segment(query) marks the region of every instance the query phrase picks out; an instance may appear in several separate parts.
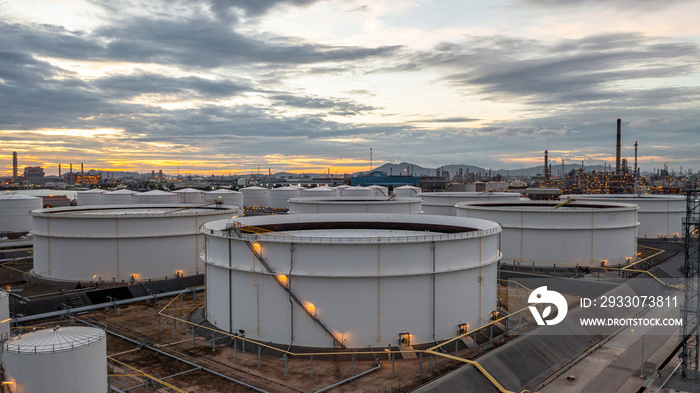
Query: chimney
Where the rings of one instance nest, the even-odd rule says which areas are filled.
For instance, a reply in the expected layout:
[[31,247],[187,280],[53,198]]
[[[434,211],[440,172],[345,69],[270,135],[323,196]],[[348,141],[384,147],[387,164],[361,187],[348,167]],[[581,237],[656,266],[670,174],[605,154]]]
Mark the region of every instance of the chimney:
[[636,140],[634,145],[635,149],[635,153],[634,168],[634,174],[636,177],[638,170],[638,162],[637,158],[638,158],[637,154],[638,144]]
[[85,164],[81,163],[81,175],[84,175],[84,165]]
[[544,176],[545,180],[548,180],[549,178],[549,173],[548,154],[548,150],[545,150],[544,161]]
[[617,134],[616,155],[616,169],[615,173],[618,177],[619,176],[621,171],[620,165],[621,157],[621,119],[617,118]]
[[18,163],[17,152],[13,152],[13,176],[12,180],[13,184],[17,182],[18,176]]
[[59,181],[61,181],[61,164],[58,164],[58,173]]
[[73,184],[72,171],[72,163],[70,163],[69,170],[69,179],[68,183],[71,184]]

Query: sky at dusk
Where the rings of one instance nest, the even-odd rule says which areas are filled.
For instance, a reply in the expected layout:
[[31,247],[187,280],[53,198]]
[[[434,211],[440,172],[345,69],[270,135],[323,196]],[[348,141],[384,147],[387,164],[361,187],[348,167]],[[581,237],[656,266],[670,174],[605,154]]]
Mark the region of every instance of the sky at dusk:
[[637,140],[642,171],[664,166],[700,170],[700,129],[700,2],[636,0],[513,0],[507,1],[421,0],[109,0],[0,0],[0,176],[11,175],[12,151],[18,151],[20,166],[43,165],[48,174],[57,174],[57,165],[84,162],[87,168],[174,173],[235,174],[269,168],[276,171],[349,173],[368,169],[371,146],[374,163],[407,161],[427,167],[466,163],[494,169],[512,169],[540,165],[545,148],[556,163],[614,164],[616,119],[623,118],[622,155],[632,161]]

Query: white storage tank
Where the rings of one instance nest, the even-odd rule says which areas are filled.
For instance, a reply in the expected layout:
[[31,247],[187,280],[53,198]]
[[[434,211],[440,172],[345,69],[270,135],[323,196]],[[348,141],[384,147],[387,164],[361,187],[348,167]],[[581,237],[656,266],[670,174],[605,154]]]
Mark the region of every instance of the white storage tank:
[[565,200],[572,196],[575,200],[586,200],[617,203],[629,203],[639,206],[638,217],[640,224],[637,230],[637,236],[640,238],[649,238],[683,236],[684,231],[683,226],[683,220],[686,214],[686,200],[684,196],[676,195],[644,194],[646,195],[628,194],[578,194],[576,195],[564,195],[559,198]]
[[10,326],[10,314],[9,297],[9,293],[5,291],[0,289],[0,341],[3,341],[9,338],[11,329]]
[[582,201],[555,208],[561,202],[555,201],[501,202],[457,203],[457,216],[486,219],[499,223],[503,229],[501,244],[504,263],[520,262],[529,265],[533,263],[544,262],[538,265],[566,264],[571,265],[600,266],[603,260],[609,265],[623,264],[636,258],[637,206],[629,204]]
[[421,188],[408,185],[404,185],[406,186],[402,186],[394,188],[394,195],[397,197],[417,197],[418,193],[421,193]]
[[355,197],[370,197],[375,196],[375,191],[371,188],[359,186],[355,186],[353,187],[349,187],[342,189],[340,196]]
[[289,200],[289,213],[297,214],[302,213],[388,213],[413,214],[420,214],[422,211],[422,201],[420,198],[374,197],[319,197],[317,198],[294,198]]
[[336,191],[336,196],[343,196],[343,193],[345,189],[349,188],[351,187],[345,184],[341,184],[341,185],[334,187]]
[[32,219],[30,213],[31,210],[43,208],[43,202],[42,198],[19,194],[4,194],[0,196],[0,232],[23,232],[32,230]]
[[333,188],[324,186],[314,187],[315,188],[304,189],[302,192],[302,197],[330,197],[337,196],[337,190]]
[[385,196],[383,197],[389,196],[389,192],[387,187],[376,185],[369,185],[371,186],[366,187],[373,190],[374,196]]
[[203,203],[203,191],[191,188],[186,188],[182,189],[174,190],[173,193],[179,194],[179,203],[186,204],[199,204]]
[[204,249],[203,236],[198,232],[200,226],[209,221],[233,217],[239,212],[236,206],[214,205],[204,206],[175,204],[171,205],[126,205],[53,208],[33,211],[34,261],[34,273],[48,279],[74,281],[124,281],[171,277],[177,274],[199,274],[204,271],[198,254]]
[[269,189],[256,186],[252,186],[250,187],[243,188],[239,190],[243,193],[244,206],[249,207],[257,206],[258,207],[267,207],[269,203]]
[[288,200],[292,198],[300,198],[302,195],[302,190],[300,187],[287,186],[271,189],[269,192],[268,206],[271,208],[284,209],[288,208],[289,206]]
[[455,216],[457,211],[455,207],[455,203],[462,202],[500,201],[517,201],[522,196],[518,193],[509,193],[505,192],[501,193],[483,192],[424,192],[417,195],[423,199],[423,210],[424,214],[429,214]]
[[137,205],[152,204],[179,204],[180,197],[178,194],[164,191],[160,190],[154,190],[146,192],[133,194],[133,204]]
[[204,193],[204,202],[209,203],[218,201],[222,204],[232,206],[237,206],[241,208],[243,207],[243,194],[240,192],[227,189],[216,189],[218,190],[209,191]]
[[8,341],[4,345],[4,358],[5,380],[12,383],[12,393],[36,393],[41,392],[64,393],[87,392],[108,393],[106,335],[103,330],[90,327],[57,327],[24,334]]
[[[489,321],[490,313],[497,308],[497,263],[500,259],[498,240],[501,229],[496,223],[483,220],[413,214],[296,214],[246,217],[207,223],[203,228],[206,238],[206,313],[208,321],[226,332],[246,331],[246,337],[265,342],[306,347],[327,348],[342,346],[349,348],[386,347],[387,343],[397,345],[400,333],[410,334],[412,344],[429,343],[455,337],[459,324],[467,324],[473,329]],[[271,231],[263,235],[246,230],[247,225]],[[266,266],[256,261],[258,256],[264,258]],[[293,302],[285,288],[291,288]]]
[[81,191],[77,192],[77,206],[99,205],[103,205],[103,197],[104,191],[100,189],[94,188],[96,189],[92,189],[85,191]]
[[102,197],[103,205],[129,205],[133,203],[133,195],[137,193],[130,190],[124,189],[112,191],[105,192]]

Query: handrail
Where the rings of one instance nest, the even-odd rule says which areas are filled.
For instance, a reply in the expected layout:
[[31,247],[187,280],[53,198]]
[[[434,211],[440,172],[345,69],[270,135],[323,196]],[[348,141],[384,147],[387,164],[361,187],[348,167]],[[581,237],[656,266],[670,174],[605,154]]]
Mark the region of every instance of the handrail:
[[119,364],[135,371],[142,375],[163,385],[177,392],[182,393],[188,393],[188,392],[179,388],[160,379],[156,377],[146,373],[134,367],[119,361],[113,358],[108,356],[107,358],[111,361]]

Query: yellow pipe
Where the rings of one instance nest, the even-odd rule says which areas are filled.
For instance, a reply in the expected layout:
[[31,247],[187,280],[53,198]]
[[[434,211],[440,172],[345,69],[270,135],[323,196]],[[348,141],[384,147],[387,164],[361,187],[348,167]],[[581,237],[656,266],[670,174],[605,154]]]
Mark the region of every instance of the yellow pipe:
[[188,392],[166,382],[156,377],[146,373],[134,367],[128,365],[113,358],[108,356],[107,358],[111,361],[119,364],[140,373],[141,376],[144,376],[157,382],[177,392],[184,393],[188,393]]

